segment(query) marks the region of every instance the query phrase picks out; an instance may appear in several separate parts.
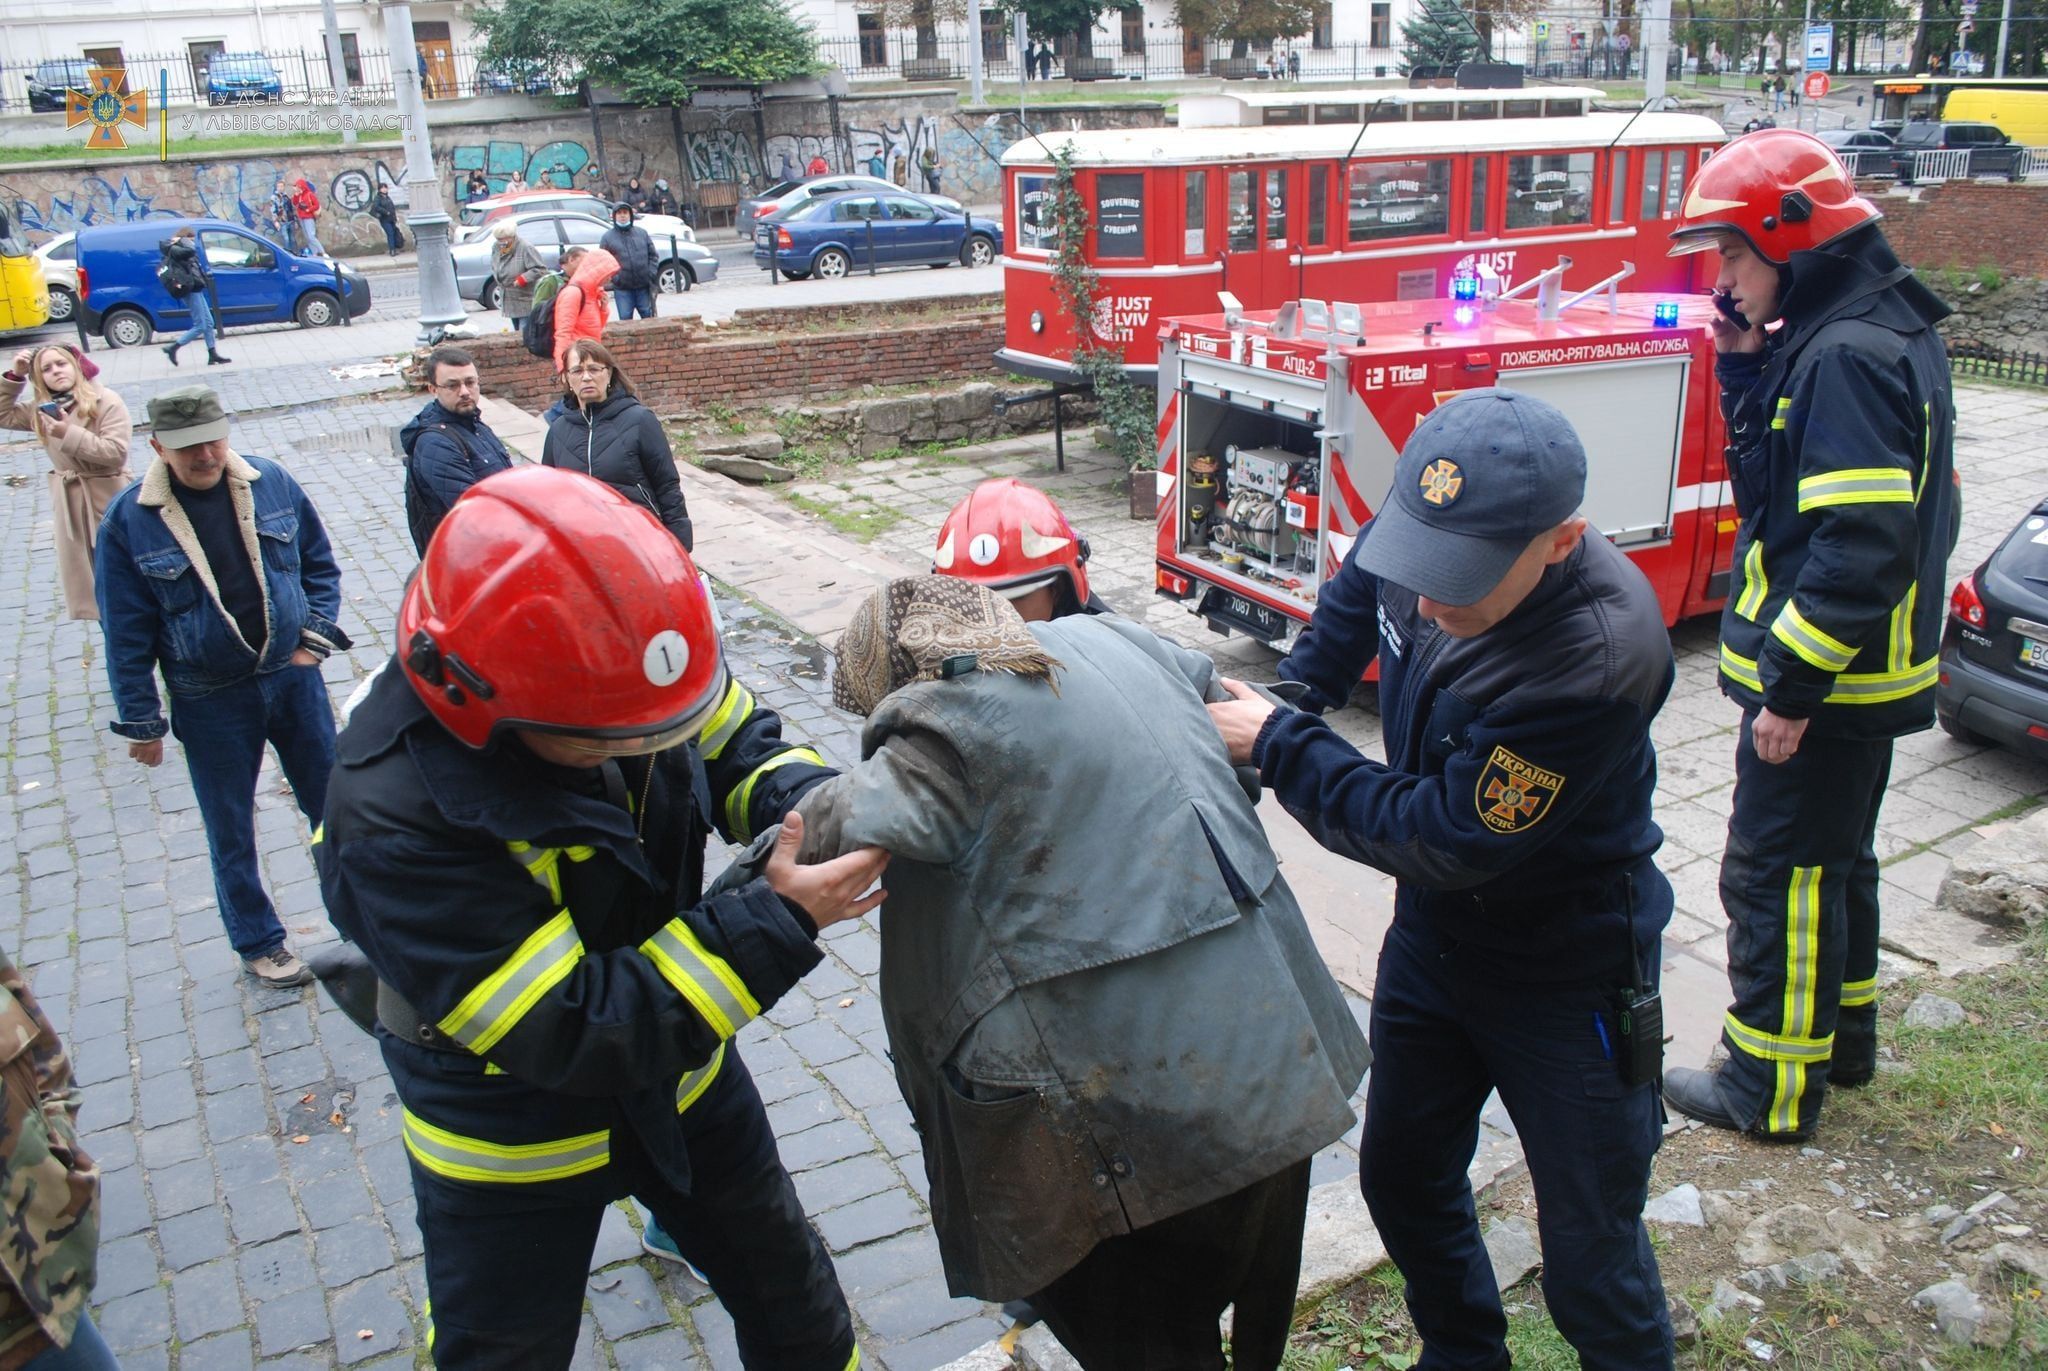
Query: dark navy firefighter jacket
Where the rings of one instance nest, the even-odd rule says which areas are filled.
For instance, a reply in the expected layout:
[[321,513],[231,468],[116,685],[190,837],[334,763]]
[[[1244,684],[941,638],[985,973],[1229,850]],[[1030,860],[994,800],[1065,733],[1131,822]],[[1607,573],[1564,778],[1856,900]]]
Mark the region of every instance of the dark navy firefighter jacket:
[[[1418,920],[1519,980],[1623,979],[1627,976],[1625,910],[1632,897],[1638,955],[1653,949],[1671,913],[1671,889],[1652,861],[1663,835],[1650,817],[1656,765],[1648,727],[1670,691],[1676,669],[1655,593],[1640,571],[1604,538],[1591,531],[1508,618],[1473,639],[1454,639],[1418,614],[1416,593],[1376,578],[1351,557],[1323,589],[1310,627],[1280,667],[1280,675],[1309,685],[1301,710],[1275,712],[1255,741],[1254,762],[1285,808],[1326,847],[1397,877],[1396,923]],[[1364,757],[1319,716],[1345,699],[1377,652],[1386,764]]]

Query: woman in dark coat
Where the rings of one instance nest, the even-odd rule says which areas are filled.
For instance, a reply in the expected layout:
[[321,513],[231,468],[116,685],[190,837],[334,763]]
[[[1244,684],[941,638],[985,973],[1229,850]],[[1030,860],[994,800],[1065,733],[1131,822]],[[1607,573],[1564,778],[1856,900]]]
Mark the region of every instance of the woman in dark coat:
[[635,397],[632,386],[608,349],[599,342],[579,339],[567,349],[564,373],[566,411],[550,427],[543,449],[542,464],[587,474],[610,485],[630,499],[653,512],[687,550],[693,549],[693,534],[670,444],[657,416]]

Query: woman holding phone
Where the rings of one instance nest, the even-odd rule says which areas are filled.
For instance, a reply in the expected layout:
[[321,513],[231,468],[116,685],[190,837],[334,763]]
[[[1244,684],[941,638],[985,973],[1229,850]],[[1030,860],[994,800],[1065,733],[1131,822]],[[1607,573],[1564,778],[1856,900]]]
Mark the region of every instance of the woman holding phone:
[[98,621],[93,575],[93,556],[99,524],[113,498],[132,481],[127,462],[133,427],[130,413],[118,393],[98,385],[87,373],[88,364],[66,345],[47,345],[19,351],[0,381],[0,427],[32,433],[42,440],[52,464],[48,479],[54,510],[54,541],[67,613],[71,619]]

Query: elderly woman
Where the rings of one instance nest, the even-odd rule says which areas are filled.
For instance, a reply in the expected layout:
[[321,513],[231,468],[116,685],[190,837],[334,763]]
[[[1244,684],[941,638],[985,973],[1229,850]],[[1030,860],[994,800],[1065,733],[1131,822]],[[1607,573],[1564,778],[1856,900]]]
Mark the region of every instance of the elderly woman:
[[498,307],[509,322],[513,331],[518,332],[534,305],[534,287],[548,268],[536,249],[519,236],[515,225],[508,220],[499,222],[493,229],[495,248],[491,258],[491,272],[498,289]]
[[1001,1301],[1026,1296],[1084,1368],[1223,1368],[1218,1318],[1235,1305],[1231,1348],[1239,1371],[1278,1367],[1294,1307],[1311,1157],[1355,1122],[1349,1102],[1370,1057],[1357,1024],[1317,952],[1255,812],[1204,712],[1214,666],[1115,616],[1075,616],[1030,625],[985,585],[924,575],[892,581],[858,609],[836,649],[835,703],[867,717],[860,766],[818,786],[798,806],[813,853],[876,845],[892,853],[888,901],[880,917],[882,1011],[901,1088],[920,1129],[937,1237],[951,1293]]
[[69,618],[98,621],[92,561],[100,523],[112,499],[132,481],[127,462],[132,433],[132,418],[121,396],[87,376],[89,365],[68,346],[48,345],[19,351],[0,381],[12,387],[11,398],[0,398],[0,427],[33,433],[42,441],[51,463],[48,481],[54,512],[54,539],[60,582]]

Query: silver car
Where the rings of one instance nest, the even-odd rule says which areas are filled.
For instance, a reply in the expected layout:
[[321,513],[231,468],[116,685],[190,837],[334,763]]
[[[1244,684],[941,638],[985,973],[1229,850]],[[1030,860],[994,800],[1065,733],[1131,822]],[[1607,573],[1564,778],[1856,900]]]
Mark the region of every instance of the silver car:
[[[543,210],[495,222],[512,222],[519,236],[531,245],[549,267],[555,266],[565,245],[598,246],[610,226],[606,221],[586,215]],[[719,262],[714,253],[698,244],[653,234],[660,262],[658,290],[665,294],[680,292],[716,278]],[[493,233],[452,247],[459,295],[488,309],[498,308],[498,289],[489,267],[498,241]]]

